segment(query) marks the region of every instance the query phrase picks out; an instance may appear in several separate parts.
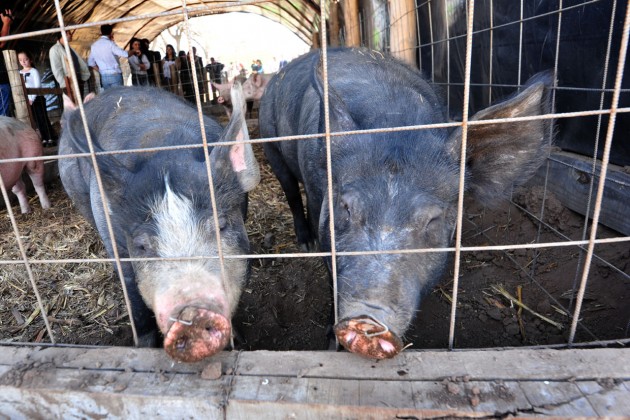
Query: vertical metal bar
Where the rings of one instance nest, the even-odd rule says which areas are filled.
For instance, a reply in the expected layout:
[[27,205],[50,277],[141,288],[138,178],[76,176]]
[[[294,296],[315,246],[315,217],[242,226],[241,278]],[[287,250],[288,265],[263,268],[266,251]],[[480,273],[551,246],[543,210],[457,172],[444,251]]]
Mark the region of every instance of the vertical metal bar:
[[468,117],[470,86],[471,55],[473,32],[474,0],[470,0],[468,4],[467,23],[466,52],[463,114],[462,117],[462,135],[460,161],[460,171],[456,229],[454,266],[453,289],[450,319],[449,338],[449,350],[453,349],[458,290],[460,266],[463,211],[466,159],[466,154],[468,127]]
[[433,14],[432,16],[431,0],[428,1],[429,15],[430,37],[431,59],[431,79],[432,83],[435,83],[435,61],[434,40],[432,20]]
[[610,114],[603,154],[596,198],[595,206],[592,219],[592,225],[587,252],[584,265],[584,269],[576,301],[576,306],[573,315],[569,337],[569,345],[573,344],[580,313],[592,260],[601,208],[607,171],[609,162],[609,158],[616,119],[617,111],[627,52],[630,29],[630,7],[626,7],[626,12],[615,81],[613,96],[610,108]]
[[423,69],[422,64],[422,60],[421,47],[420,47],[422,44],[421,40],[420,21],[419,6],[415,7],[416,21],[417,43],[417,57],[418,67],[421,71]]
[[493,0],[490,0],[490,15],[489,13],[490,21],[490,41],[489,64],[489,82],[488,80],[489,85],[488,87],[489,91],[488,102],[489,107],[492,103],[492,96],[493,74],[493,48],[494,28],[493,15],[494,13]]
[[[111,243],[114,256],[116,270],[120,279],[126,306],[129,315],[134,343],[138,347],[138,337],[129,298],[116,241],[113,227],[108,209],[109,209],[108,199],[105,193],[100,172],[96,158],[95,152],[82,101],[78,100],[76,104],[80,113],[84,129],[92,163],[96,179],[104,210],[104,215],[108,233]],[[58,21],[60,26],[61,33],[64,39],[65,49],[67,59],[72,62],[71,54],[69,48],[65,32],[65,26],[60,6],[59,0],[55,0],[55,5],[57,12]],[[75,92],[79,92],[77,77],[74,66],[69,66],[72,75]]]
[[447,73],[446,78],[447,93],[446,94],[447,112],[450,112],[450,87],[451,82],[450,75],[450,32],[449,21],[448,4],[445,4],[444,7],[445,20],[446,34],[446,60],[447,64],[446,73]]
[[323,87],[324,91],[324,111],[325,133],[326,153],[327,175],[327,186],[328,184],[327,194],[329,213],[329,224],[331,252],[331,268],[333,284],[333,302],[334,324],[338,324],[338,285],[336,259],[336,249],[333,196],[331,143],[330,128],[329,103],[329,94],[327,56],[325,8],[325,0],[321,0],[320,5],[320,29],[322,38],[321,42],[322,46],[321,50],[322,58]]
[[[184,19],[184,27],[189,46],[189,64],[193,81],[199,122],[202,140],[206,171],[213,215],[213,219],[216,236],[217,250],[222,282],[227,278],[226,274],[225,263],[221,242],[220,229],[220,224],[218,216],[218,211],[215,193],[214,182],[212,175],[212,167],[206,134],[204,126],[199,87],[197,76],[197,72],[192,47],[192,38],[190,32],[190,23],[187,9],[186,0],[182,0],[182,11]],[[228,147],[226,146],[213,146],[216,147]],[[233,113],[236,114],[236,108]]]
[[520,91],[520,86],[522,83],[522,61],[523,39],[523,27],[524,21],[523,23],[524,15],[524,0],[520,0],[520,8],[519,31],[519,45],[518,62],[517,79],[518,91]]
[[[609,33],[606,52],[603,69],[602,88],[600,96],[599,111],[604,109],[605,91],[607,83],[607,74],[609,70],[611,47],[615,21],[614,17],[616,13],[617,0],[613,0],[612,9],[610,20]],[[597,122],[594,147],[593,148],[593,156],[591,168],[591,177],[589,187],[586,210],[584,214],[589,216],[591,207],[594,188],[595,177],[597,162],[597,151],[599,147],[600,137],[600,132],[602,120],[601,113],[597,118]],[[575,275],[571,290],[575,291],[580,271],[581,271],[584,258],[585,251],[581,250],[579,254]],[[585,240],[587,236],[589,221],[588,216],[585,216],[584,226],[581,238]],[[572,292],[569,303],[569,308],[573,308],[574,295]]]
[[[563,0],[559,0],[558,19],[558,26],[556,40],[554,62],[554,71],[553,88],[551,94],[551,109],[555,110],[557,86],[557,78],[559,63],[560,40],[561,36],[562,24]],[[548,181],[550,169],[550,164],[548,160],[546,161],[545,180],[543,190],[543,195],[541,203],[539,220],[543,221],[545,212],[545,204],[547,201]],[[536,272],[538,259],[541,251],[537,250],[534,255],[530,269],[531,276],[534,277]],[[536,238],[536,243],[540,242],[543,224],[539,222]],[[550,146],[553,139],[554,129],[554,125],[550,123],[549,132]]]

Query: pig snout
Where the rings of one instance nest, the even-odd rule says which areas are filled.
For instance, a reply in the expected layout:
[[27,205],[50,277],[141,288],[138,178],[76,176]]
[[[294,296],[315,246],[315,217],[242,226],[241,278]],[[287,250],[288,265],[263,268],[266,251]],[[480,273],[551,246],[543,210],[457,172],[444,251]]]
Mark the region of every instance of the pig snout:
[[192,306],[187,306],[182,309],[175,310],[169,318],[170,325],[164,339],[164,348],[168,355],[175,360],[188,363],[200,361],[217,353],[227,346],[231,336],[231,324],[228,318],[210,309]]
[[[164,337],[164,348],[167,354],[176,361],[189,363],[196,362],[213,355],[224,349],[230,341],[232,331],[230,317],[230,310],[225,292],[214,284],[201,282],[194,286],[181,286],[182,282],[176,281],[172,286],[157,293],[153,308],[156,315],[156,321]],[[212,276],[205,280],[219,281]]]
[[402,351],[403,345],[400,338],[384,324],[367,315],[357,316],[359,317],[346,318],[338,322],[334,327],[334,331],[340,344],[346,349],[351,352],[370,359],[385,359],[394,357]]

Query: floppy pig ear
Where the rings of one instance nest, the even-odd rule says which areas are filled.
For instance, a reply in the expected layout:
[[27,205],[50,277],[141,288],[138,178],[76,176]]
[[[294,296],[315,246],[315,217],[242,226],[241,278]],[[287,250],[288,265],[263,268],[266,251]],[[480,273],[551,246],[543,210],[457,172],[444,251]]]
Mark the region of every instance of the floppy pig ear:
[[[550,119],[535,120],[494,124],[468,125],[466,164],[468,189],[486,204],[502,197],[512,185],[525,183],[546,159],[553,134],[551,127],[552,123]],[[543,115],[551,112],[550,90],[553,80],[552,74],[548,72],[536,75],[526,84],[523,92],[508,100],[481,111],[472,117],[471,121],[534,116]],[[461,128],[457,128],[448,139],[451,153],[459,156],[461,144]]]
[[[216,166],[223,168],[222,163],[229,163],[229,167],[236,173],[239,183],[245,192],[251,191],[260,181],[259,167],[250,143],[237,143],[230,146],[215,146],[212,151],[212,160],[219,165]],[[249,140],[249,136],[245,118],[245,114],[246,106],[240,83],[234,83],[231,93],[231,99],[233,106],[233,111],[232,116],[227,126],[221,136],[220,141],[242,141]]]

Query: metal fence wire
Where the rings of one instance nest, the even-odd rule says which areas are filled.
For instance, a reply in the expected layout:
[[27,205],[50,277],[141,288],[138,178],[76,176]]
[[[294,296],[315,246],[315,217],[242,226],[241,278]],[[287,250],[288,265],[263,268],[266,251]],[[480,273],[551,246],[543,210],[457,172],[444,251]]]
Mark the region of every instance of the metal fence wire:
[[[476,309],[484,305],[510,311],[521,321],[524,310],[539,325],[548,323],[559,330],[564,341],[527,343],[542,345],[628,345],[630,283],[628,234],[608,229],[601,211],[611,191],[628,191],[621,167],[630,165],[625,132],[618,131],[628,127],[629,80],[623,80],[630,27],[630,6],[614,0],[554,1],[543,2],[418,0],[413,4],[401,1],[359,0],[358,30],[347,20],[336,35],[328,33],[329,25],[321,24],[330,18],[331,8],[350,7],[347,3],[321,2],[317,31],[323,60],[325,134],[246,140],[257,146],[269,141],[299,141],[326,136],[327,185],[332,185],[331,139],[341,135],[462,128],[462,140],[456,227],[451,247],[374,251],[338,251],[333,211],[330,215],[331,252],[264,252],[241,255],[223,255],[212,171],[204,129],[198,147],[203,146],[219,254],[211,258],[219,259],[223,275],[226,260],[319,259],[330,256],[335,324],[338,320],[337,256],[388,254],[447,253],[451,256],[446,275],[431,294],[444,306],[447,299],[450,306],[447,336],[438,346],[457,349],[458,334],[475,334],[464,330],[459,317],[462,310],[471,310],[471,301],[461,302],[462,289],[468,295],[474,289],[482,289]],[[327,41],[334,35],[344,42],[352,42],[353,33],[360,33],[360,45],[404,58],[413,57],[414,63],[442,94],[451,120],[436,124],[339,132],[331,132],[329,120]],[[514,123],[538,119],[554,120],[556,142],[562,149],[578,153],[587,170],[562,156],[556,147],[531,184],[541,188],[541,199],[536,209],[512,198],[500,224],[483,216],[490,211],[478,205],[476,213],[466,210],[464,192],[467,136],[471,126]],[[123,279],[122,262],[144,259],[120,257],[114,245],[114,258],[96,258],[90,249],[84,257],[33,258],[25,241],[31,229],[23,224],[9,204],[2,216],[10,221],[2,235],[12,235],[16,249],[0,249],[0,284],[21,290],[28,319],[15,315],[15,304],[0,294],[0,341],[10,343],[67,344],[59,327],[50,323],[52,302],[47,302],[40,291],[43,282],[55,281],[46,274],[47,267],[58,266],[69,272],[91,264],[114,264],[116,274]],[[553,89],[553,113],[534,117],[504,118],[497,120],[471,120],[472,114],[519,90],[533,73],[547,69],[553,70],[556,77]],[[164,17],[181,17],[189,45],[193,45],[189,22],[198,16],[226,12],[245,6],[261,6],[283,2],[182,3],[172,10],[78,24],[65,22],[60,0],[54,1],[59,27],[10,35],[2,39],[29,40],[61,31],[66,42],[65,30],[97,27],[104,23],[147,22]],[[545,213],[554,197],[549,187],[554,164],[583,177],[588,187],[581,217],[575,234],[569,234]],[[100,193],[106,209],[108,193],[101,180],[98,157],[102,154],[135,154],[180,149],[184,146],[96,152],[83,105],[78,102],[90,153],[37,158],[48,162],[63,159],[89,158],[95,168]],[[528,302],[497,278],[483,280],[492,259],[499,260],[505,276],[534,289],[536,298],[549,302],[551,315],[542,314],[537,301]],[[602,47],[579,38],[577,26],[594,17],[605,39],[602,54],[584,59],[580,46],[589,54]],[[602,321],[616,326],[603,333],[583,322],[586,317],[612,309]],[[204,105],[196,71],[192,75],[199,124],[203,126]],[[519,224],[536,222],[536,236],[513,239]],[[41,323],[40,334],[25,340],[20,323]],[[413,44],[395,26],[413,21],[415,37]],[[599,297],[598,305],[584,306],[592,297],[591,287],[599,293],[610,291],[616,295]],[[116,231],[109,214],[105,212],[108,234],[113,240]],[[571,278],[570,286],[551,283],[547,279],[557,277]],[[0,177],[0,187],[5,203],[10,203],[10,194]],[[563,261],[554,261],[550,250],[563,250]],[[124,280],[120,281],[127,309],[131,310]],[[139,342],[132,317],[128,317],[135,343]],[[328,190],[328,208],[334,208],[333,191]],[[581,135],[579,146],[571,146],[569,141]],[[478,315],[482,322],[491,322],[485,312]],[[486,346],[503,346],[500,338]],[[24,158],[1,160],[6,163],[28,160]],[[628,216],[627,202],[618,211]],[[436,306],[426,309],[420,304],[423,317]],[[28,278],[28,285],[18,283],[18,278]],[[75,92],[79,89],[72,65]],[[66,47],[66,56],[71,63],[70,50]]]

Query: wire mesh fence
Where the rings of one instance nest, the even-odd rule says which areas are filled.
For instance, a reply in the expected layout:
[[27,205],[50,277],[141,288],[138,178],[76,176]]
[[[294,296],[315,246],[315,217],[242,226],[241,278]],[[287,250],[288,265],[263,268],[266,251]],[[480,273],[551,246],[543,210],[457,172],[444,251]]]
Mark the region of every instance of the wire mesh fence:
[[[351,22],[346,12],[352,2],[319,4],[319,19],[309,17],[312,31],[325,40],[333,37],[321,23],[332,15],[331,8],[343,8],[340,38],[352,46],[358,32],[361,45],[399,57],[418,68],[440,91],[449,120],[428,124],[335,131],[326,123],[322,134],[300,134],[270,138],[257,135],[257,121],[247,120],[251,140],[228,138],[223,145],[252,144],[261,167],[261,184],[251,192],[247,228],[252,252],[224,254],[221,212],[214,193],[218,189],[208,148],[217,139],[208,139],[203,129],[197,144],[106,150],[95,148],[84,104],[76,103],[84,125],[87,152],[40,158],[55,164],[64,159],[89,159],[97,169],[105,157],[139,159],[148,153],[203,151],[216,253],[166,257],[161,260],[179,262],[218,260],[222,279],[232,260],[248,260],[251,264],[251,280],[244,288],[232,323],[242,336],[236,343],[244,349],[324,349],[328,346],[327,324],[338,320],[338,281],[338,258],[371,255],[448,255],[445,271],[435,286],[423,290],[420,306],[409,309],[416,313],[403,341],[413,348],[497,347],[527,345],[627,344],[630,332],[629,234],[607,221],[627,216],[627,204],[617,204],[627,189],[628,152],[624,145],[628,118],[628,80],[624,80],[629,24],[627,5],[613,1],[559,1],[533,2],[465,1],[380,2],[358,1],[359,18]],[[485,126],[522,123],[535,120],[554,121],[555,146],[542,168],[526,186],[513,191],[511,199],[493,208],[466,199],[464,166],[460,166],[453,240],[449,247],[407,246],[402,249],[366,249],[365,243],[339,247],[334,212],[329,218],[330,250],[302,253],[295,242],[290,209],[260,147],[266,142],[302,142],[325,136],[327,177],[320,188],[333,184],[331,142],[344,136],[397,135],[408,133],[419,137],[431,130],[462,130],[461,162],[466,163],[465,141],[470,131]],[[131,261],[154,261],[160,258],[120,255],[114,246],[110,258],[95,231],[81,218],[57,181],[52,194],[53,211],[36,211],[34,217],[18,216],[10,206],[5,210],[2,235],[7,238],[2,247],[0,340],[13,343],[128,344],[138,342],[125,283],[125,264]],[[68,25],[63,16],[69,3],[56,2],[56,28],[11,35],[5,39],[29,40],[65,29],[97,29],[102,23],[157,22],[163,17],[183,20],[185,24],[195,16],[283,2],[240,2],[236,4],[173,4],[173,9]],[[554,72],[553,111],[543,115],[479,120],[472,115],[521,90],[532,75],[547,70]],[[191,72],[197,116],[189,123],[204,126],[204,115],[218,110],[203,99],[197,72]],[[329,119],[329,74],[327,42],[322,42],[325,117]],[[392,100],[385,85],[371,87],[370,99],[386,112]],[[106,211],[106,236],[115,237],[119,229]],[[98,178],[99,196],[109,198],[112,193]],[[335,190],[327,190],[328,208],[335,208]],[[587,192],[578,194],[574,186],[561,184],[572,181]],[[10,193],[2,182],[3,199],[8,204]],[[3,163],[27,161],[27,158],[3,159]],[[561,191],[569,192],[571,207]],[[361,69],[356,69],[356,81],[361,80]],[[386,285],[378,293],[386,299]],[[127,197],[131,207],[137,197]],[[329,262],[329,275],[322,257]],[[410,114],[416,104],[408,103]]]

